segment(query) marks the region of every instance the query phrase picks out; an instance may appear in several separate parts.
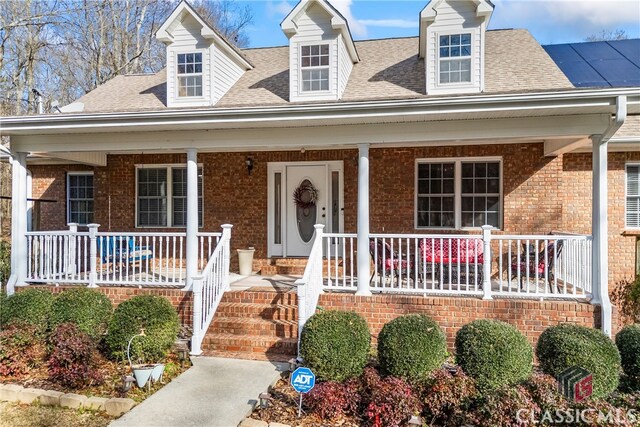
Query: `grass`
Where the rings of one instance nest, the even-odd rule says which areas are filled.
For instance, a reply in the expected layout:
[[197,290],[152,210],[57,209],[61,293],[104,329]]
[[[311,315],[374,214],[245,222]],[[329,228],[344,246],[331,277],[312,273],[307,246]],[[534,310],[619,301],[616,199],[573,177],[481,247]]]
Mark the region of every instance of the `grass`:
[[82,411],[39,405],[24,405],[6,402],[0,402],[0,427],[105,427],[114,419],[104,414],[91,411]]

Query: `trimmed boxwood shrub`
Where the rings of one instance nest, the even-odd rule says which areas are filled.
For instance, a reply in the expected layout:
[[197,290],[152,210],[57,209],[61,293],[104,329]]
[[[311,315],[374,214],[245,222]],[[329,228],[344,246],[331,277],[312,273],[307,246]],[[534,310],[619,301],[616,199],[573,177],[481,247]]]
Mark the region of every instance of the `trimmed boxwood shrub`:
[[134,339],[131,345],[130,355],[133,363],[151,363],[160,361],[165,357],[177,338],[180,326],[178,315],[175,309],[168,300],[162,297],[153,295],[138,295],[120,304],[116,309],[110,322],[106,339],[106,344],[112,358],[123,360],[127,357],[126,351],[128,343],[132,336],[139,334],[143,328],[145,336]]
[[82,331],[89,335],[92,339],[99,339],[106,331],[110,319],[113,312],[113,308],[109,299],[103,294],[95,290],[84,288],[66,290],[56,297],[53,303],[51,313],[49,325],[51,330],[55,330],[57,326],[63,323],[73,323]]
[[378,357],[381,368],[388,374],[409,379],[424,379],[433,371],[442,366],[447,356],[447,349],[446,336],[437,323],[427,316],[419,314],[411,314],[399,317],[384,325],[378,337]]
[[19,322],[35,326],[40,333],[45,330],[50,313],[54,297],[49,290],[30,288],[14,294],[3,301],[0,310],[2,317],[2,323]]
[[624,373],[630,377],[636,377],[640,378],[640,324],[636,324],[625,326],[616,336],[616,344],[621,357],[621,363]]
[[357,313],[341,311],[323,311],[312,316],[306,323],[301,335],[300,344],[300,351],[306,365],[313,370],[319,379],[323,380],[340,381],[360,375],[367,362],[370,348],[370,333],[365,319]]
[[546,329],[541,335],[538,341],[536,352],[540,366],[544,372],[557,378],[559,374],[571,367],[578,366],[590,372],[593,377],[593,398],[599,398],[606,397],[618,387],[621,367],[621,361],[619,352],[612,340],[605,335],[599,330],[573,324],[561,324]]
[[528,379],[531,374],[533,365],[533,349],[523,334],[513,326],[501,321],[483,319],[472,322],[462,327],[457,333],[455,343],[457,361],[465,373],[473,377],[476,381],[477,387],[482,391],[496,389],[502,386],[515,384]]

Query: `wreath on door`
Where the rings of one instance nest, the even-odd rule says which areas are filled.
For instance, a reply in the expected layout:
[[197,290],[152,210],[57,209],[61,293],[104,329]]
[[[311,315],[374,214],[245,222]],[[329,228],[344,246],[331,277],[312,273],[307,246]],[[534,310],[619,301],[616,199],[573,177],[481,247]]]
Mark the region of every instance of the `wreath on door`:
[[317,204],[318,198],[318,190],[314,187],[312,183],[307,180],[305,180],[296,188],[293,194],[294,203],[299,207],[303,209],[307,209],[311,208]]

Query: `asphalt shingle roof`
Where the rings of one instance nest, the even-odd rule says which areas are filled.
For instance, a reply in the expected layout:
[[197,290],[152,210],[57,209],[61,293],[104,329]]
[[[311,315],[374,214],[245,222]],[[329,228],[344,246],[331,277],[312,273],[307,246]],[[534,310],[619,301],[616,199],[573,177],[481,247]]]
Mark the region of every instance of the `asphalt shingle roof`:
[[[427,98],[426,92],[424,61],[418,58],[418,37],[361,41],[355,43],[362,61],[354,66],[341,102],[389,99]],[[574,87],[545,51],[526,30],[495,30],[486,32],[485,93],[518,93],[540,91],[567,90]],[[246,49],[242,51],[255,68],[246,72],[216,105],[208,108],[218,108],[285,105],[289,103],[289,46],[272,48]],[[113,112],[159,110],[166,110],[166,72],[163,70],[155,74],[118,76],[78,99],[84,104],[84,112]]]

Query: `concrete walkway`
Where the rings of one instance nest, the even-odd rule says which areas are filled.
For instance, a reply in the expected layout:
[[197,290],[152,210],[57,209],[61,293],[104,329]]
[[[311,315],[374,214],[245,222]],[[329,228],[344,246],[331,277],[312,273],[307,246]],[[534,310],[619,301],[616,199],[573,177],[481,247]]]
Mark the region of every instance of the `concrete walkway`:
[[110,424],[111,427],[165,427],[235,427],[252,411],[260,393],[267,391],[268,387],[278,379],[282,370],[287,365],[269,362],[219,358],[199,357],[193,359],[194,366],[127,413]]

